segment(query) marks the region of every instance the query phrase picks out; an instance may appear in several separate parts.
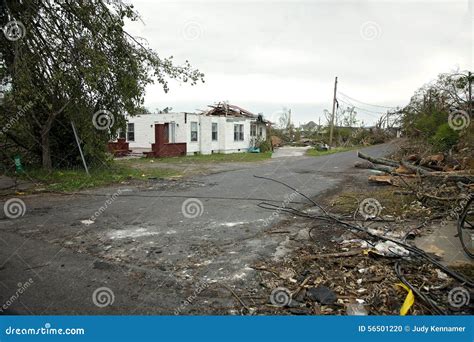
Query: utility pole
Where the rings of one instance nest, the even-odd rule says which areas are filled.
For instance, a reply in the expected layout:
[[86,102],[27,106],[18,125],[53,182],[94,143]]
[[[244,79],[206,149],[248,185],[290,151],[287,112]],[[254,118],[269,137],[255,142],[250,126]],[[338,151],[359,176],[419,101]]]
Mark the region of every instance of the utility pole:
[[469,105],[468,103],[469,119],[472,115],[472,74],[469,70],[468,77],[469,90],[468,88],[469,96]]
[[288,112],[288,120],[287,127],[289,131],[291,127],[291,109],[289,109]]
[[330,131],[329,142],[329,146],[332,146],[333,134],[334,126],[335,108],[336,104],[336,100],[337,86],[338,78],[336,75],[335,80],[334,89],[333,102],[331,120]]

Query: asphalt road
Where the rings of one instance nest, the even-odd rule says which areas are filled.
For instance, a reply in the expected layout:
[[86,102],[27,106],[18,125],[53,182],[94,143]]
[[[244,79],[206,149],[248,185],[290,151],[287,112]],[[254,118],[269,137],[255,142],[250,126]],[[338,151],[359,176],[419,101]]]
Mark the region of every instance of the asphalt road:
[[[144,186],[127,184],[70,195],[43,195],[24,197],[26,214],[13,220],[0,215],[0,303],[9,304],[0,308],[5,313],[34,314],[143,314],[234,313],[228,308],[236,302],[228,288],[244,288],[250,292],[259,282],[251,265],[260,260],[284,258],[290,251],[286,246],[287,238],[280,234],[265,234],[285,217],[256,206],[264,198],[278,205],[305,201],[283,185],[253,177],[255,175],[273,178],[289,184],[308,195],[314,197],[341,186],[355,175],[369,172],[352,168],[357,158],[354,151],[319,157],[284,157],[253,164],[246,163],[231,170],[174,182],[155,181]],[[366,153],[376,156],[385,155],[395,149],[393,143],[364,148]]]

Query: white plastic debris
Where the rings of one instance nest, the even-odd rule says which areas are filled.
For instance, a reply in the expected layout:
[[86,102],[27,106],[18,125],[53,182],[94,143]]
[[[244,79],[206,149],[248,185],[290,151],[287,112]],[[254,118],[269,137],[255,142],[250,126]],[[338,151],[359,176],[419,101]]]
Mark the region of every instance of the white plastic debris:
[[355,303],[357,304],[347,304],[347,315],[362,316],[368,315],[368,313],[364,305],[360,303]]
[[439,279],[443,279],[444,280],[449,279],[448,275],[447,274],[443,272],[438,269],[435,270]]
[[395,243],[391,241],[383,241],[385,242],[380,242],[375,245],[375,250],[380,254],[386,256],[392,257],[396,257],[400,256],[405,257],[410,255],[410,252],[404,248]]
[[367,248],[368,246],[368,245],[367,241],[359,239],[348,239],[343,241],[339,243],[342,245],[353,244],[360,244],[360,247],[363,248]]
[[81,220],[81,223],[85,225],[90,225],[94,223],[94,221],[89,219],[85,220]]

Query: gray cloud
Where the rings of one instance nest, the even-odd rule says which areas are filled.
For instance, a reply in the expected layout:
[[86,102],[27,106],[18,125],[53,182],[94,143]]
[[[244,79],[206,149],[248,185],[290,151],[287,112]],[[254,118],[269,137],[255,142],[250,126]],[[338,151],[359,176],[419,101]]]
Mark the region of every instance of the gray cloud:
[[[266,112],[286,106],[292,108],[297,122],[313,119],[325,108],[330,108],[334,75],[339,77],[341,91],[365,102],[393,106],[404,105],[418,87],[436,77],[437,73],[449,71],[457,67],[464,69],[472,68],[472,15],[466,1],[249,1],[132,1],[146,24],[136,23],[129,25],[129,31],[148,40],[150,46],[164,56],[173,55],[177,61],[187,60],[206,74],[206,83],[195,87],[173,84],[169,94],[163,94],[158,86],[151,86],[147,92],[146,104],[151,108],[172,106],[177,110],[192,110],[216,101],[227,100],[243,106],[248,104],[254,112]],[[377,116],[359,111],[359,117],[370,124]]]

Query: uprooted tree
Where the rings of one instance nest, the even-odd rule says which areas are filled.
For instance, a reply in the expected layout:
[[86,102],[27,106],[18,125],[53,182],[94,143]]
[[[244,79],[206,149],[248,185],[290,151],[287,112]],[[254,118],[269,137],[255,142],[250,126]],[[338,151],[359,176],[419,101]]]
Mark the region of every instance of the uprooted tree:
[[[124,30],[125,22],[140,20],[132,5],[117,1],[92,0],[78,1],[7,0],[0,3],[0,26],[5,28],[5,34],[0,37],[0,79],[2,83],[3,100],[0,106],[0,144],[5,147],[1,151],[10,158],[7,147],[41,161],[43,168],[50,169],[54,166],[75,165],[78,161],[78,153],[74,143],[70,122],[75,122],[83,142],[86,158],[93,163],[104,161],[106,142],[124,122],[124,114],[136,115],[143,107],[145,86],[156,81],[163,85],[164,91],[168,91],[168,79],[195,84],[203,79],[204,74],[192,68],[188,61],[180,65],[174,64],[173,57],[163,58],[147,46],[146,41],[132,36]],[[104,111],[110,123],[105,131],[94,128],[93,117],[99,111]]]

